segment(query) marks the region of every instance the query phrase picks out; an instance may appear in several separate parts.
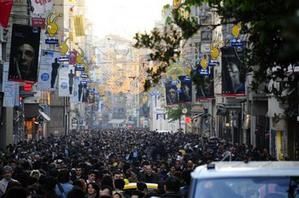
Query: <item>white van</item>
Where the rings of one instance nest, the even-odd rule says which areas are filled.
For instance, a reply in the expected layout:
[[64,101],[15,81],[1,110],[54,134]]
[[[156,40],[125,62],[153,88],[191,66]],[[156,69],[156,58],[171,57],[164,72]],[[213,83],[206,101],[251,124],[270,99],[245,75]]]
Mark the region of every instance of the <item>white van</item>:
[[197,167],[192,173],[192,185],[190,189],[189,197],[204,198],[299,198],[299,161],[266,161],[262,162],[215,162]]

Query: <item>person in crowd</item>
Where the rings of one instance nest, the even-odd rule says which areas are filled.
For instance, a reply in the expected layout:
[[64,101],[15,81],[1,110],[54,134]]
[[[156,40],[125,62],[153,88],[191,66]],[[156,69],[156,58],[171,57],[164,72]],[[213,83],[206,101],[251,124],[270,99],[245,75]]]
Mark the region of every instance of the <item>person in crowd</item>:
[[99,192],[100,194],[99,190],[100,190],[98,185],[96,183],[92,182],[92,183],[87,184],[87,198],[99,198]]
[[60,170],[58,174],[58,182],[55,187],[55,189],[56,195],[62,198],[66,198],[69,192],[72,190],[73,186],[70,182],[70,178],[69,171],[67,170]]
[[9,183],[13,182],[18,183],[18,181],[12,178],[13,170],[11,166],[10,166],[7,165],[2,168],[2,179],[0,181],[0,195],[2,196],[6,191]]

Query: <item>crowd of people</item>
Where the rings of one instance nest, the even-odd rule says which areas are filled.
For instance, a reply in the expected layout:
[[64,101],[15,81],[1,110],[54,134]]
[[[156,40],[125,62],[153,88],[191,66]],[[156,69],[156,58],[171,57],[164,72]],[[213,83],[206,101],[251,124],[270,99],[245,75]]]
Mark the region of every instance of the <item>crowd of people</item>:
[[[9,198],[16,197],[20,198],[31,197],[54,198],[120,198],[129,197],[133,198],[150,197],[187,197],[191,179],[190,173],[194,170],[196,166],[206,164],[212,161],[229,160],[274,160],[265,149],[258,149],[248,145],[237,145],[214,139],[201,138],[198,134],[170,133],[160,133],[143,129],[107,129],[87,132],[76,132],[63,137],[56,137],[52,136],[45,139],[20,142],[16,145],[10,145],[0,153],[1,178],[0,183],[0,197]],[[129,190],[124,188],[128,183],[136,183],[136,188]],[[150,184],[156,184],[156,188],[151,189]]]

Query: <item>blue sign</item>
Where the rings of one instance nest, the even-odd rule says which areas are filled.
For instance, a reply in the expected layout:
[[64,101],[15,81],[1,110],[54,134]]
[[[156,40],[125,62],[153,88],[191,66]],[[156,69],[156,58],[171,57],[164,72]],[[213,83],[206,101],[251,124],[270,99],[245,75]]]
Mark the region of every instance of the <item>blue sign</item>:
[[85,70],[83,65],[76,65],[75,67],[75,71],[84,71]]
[[62,82],[60,86],[61,86],[62,89],[67,89],[68,85],[68,83],[64,82]]
[[56,44],[56,46],[59,42],[58,39],[54,38],[49,38],[45,40],[45,43],[48,44]]
[[212,70],[211,71],[211,67],[206,67],[208,68],[204,69],[201,67],[199,67],[198,70],[199,74],[202,75],[210,75]]
[[220,64],[219,61],[215,60],[211,60],[208,64],[208,66],[216,66]]
[[69,62],[69,56],[60,56],[62,57],[58,57],[58,62],[62,63],[63,62]]
[[41,80],[44,81],[48,81],[49,79],[49,74],[47,73],[42,73],[41,76]]
[[244,42],[239,39],[233,39],[231,40],[230,41],[230,45],[233,47],[238,47],[242,48],[244,46]]

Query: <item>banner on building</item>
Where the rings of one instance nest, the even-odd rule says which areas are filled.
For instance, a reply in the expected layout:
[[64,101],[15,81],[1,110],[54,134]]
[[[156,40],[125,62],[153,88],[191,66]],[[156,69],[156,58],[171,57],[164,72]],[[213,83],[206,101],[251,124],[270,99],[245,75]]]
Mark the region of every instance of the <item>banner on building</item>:
[[26,81],[35,82],[37,81],[38,61],[39,54],[40,34],[40,28],[34,28],[30,26],[25,25],[13,24],[12,33],[10,57],[10,62],[9,69],[8,80],[13,81]]
[[210,70],[211,70],[210,75],[203,75],[197,74],[195,75],[200,75],[200,81],[196,86],[196,99],[197,101],[202,99],[213,98],[214,96],[214,87],[213,70],[215,68],[211,67]]
[[[81,101],[82,92],[82,88],[80,89],[80,79],[79,77],[75,77],[74,80],[73,93],[71,97],[70,96],[70,101],[73,103],[79,103],[79,101]],[[80,90],[80,94],[79,91],[79,89]]]
[[5,27],[3,28],[7,28],[8,24],[11,11],[13,3],[13,0],[0,0],[0,26]]
[[74,19],[75,33],[77,37],[82,36],[86,35],[85,34],[84,27],[84,19],[82,15],[77,15],[79,16],[75,16]]
[[60,57],[60,53],[55,51],[47,50],[43,50],[42,49],[41,54],[38,79],[37,89],[46,91],[53,90],[57,87],[58,75],[58,70],[61,64],[58,61],[58,57]]
[[3,106],[6,107],[10,107],[19,106],[19,83],[10,81],[8,81],[8,75],[9,65],[8,63],[4,63],[3,68],[3,76],[2,81],[3,79],[2,85],[2,89],[4,93]]
[[73,95],[74,81],[75,75],[74,71],[74,67],[71,65],[63,65],[59,70],[59,82],[58,95],[61,97],[69,97]]
[[225,94],[244,94],[245,92],[245,76],[246,74],[245,67],[242,62],[242,54],[237,52],[235,47],[224,47],[221,49],[222,53],[222,93]]
[[176,81],[168,81],[168,83],[167,81],[165,85],[166,95],[166,101],[167,105],[171,105],[176,104],[179,102],[179,95],[177,87],[177,83],[179,82]]
[[178,79],[179,77],[180,85],[180,89],[178,90],[179,92],[179,102],[182,103],[188,102],[192,102],[192,81],[190,77],[186,76],[179,76]]
[[45,20],[48,15],[52,10],[53,8],[53,4],[54,0],[31,0],[32,14],[32,26],[34,27],[38,27],[45,28]]

